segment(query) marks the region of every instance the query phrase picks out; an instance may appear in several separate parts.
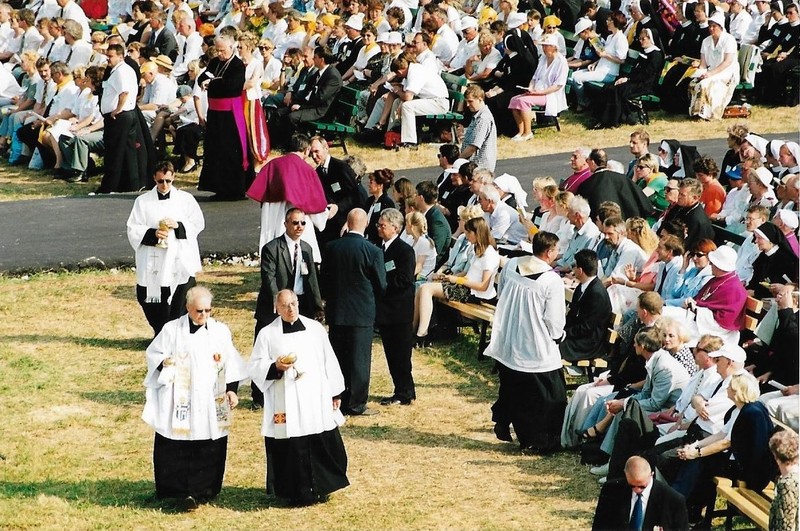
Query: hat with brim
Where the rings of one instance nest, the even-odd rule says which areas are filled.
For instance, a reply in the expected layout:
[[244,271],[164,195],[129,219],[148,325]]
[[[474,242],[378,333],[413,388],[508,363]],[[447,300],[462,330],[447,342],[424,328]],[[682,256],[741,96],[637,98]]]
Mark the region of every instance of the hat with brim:
[[549,46],[558,47],[559,43],[557,38],[555,34],[548,34],[544,35],[540,42],[540,45],[545,46]]
[[461,19],[461,27],[462,31],[469,28],[473,28],[478,29],[478,20],[473,17],[468,16]]
[[390,45],[399,45],[403,44],[402,36],[400,32],[392,31],[386,33],[386,43]]
[[735,250],[727,246],[722,246],[708,253],[708,258],[712,265],[725,272],[732,272],[735,268],[737,258],[737,254]]
[[725,344],[718,350],[713,352],[709,352],[707,356],[714,358],[724,357],[733,362],[745,363],[746,357],[746,353],[742,348],[735,344]]
[[361,14],[359,14],[350,16],[345,24],[345,26],[354,30],[361,31],[363,28],[363,17]]
[[585,17],[579,19],[576,23],[574,32],[576,35],[587,29],[592,28],[593,24],[591,20]]
[[527,22],[527,18],[524,13],[514,12],[509,15],[507,21],[506,21],[508,29],[513,29],[517,28],[523,24]]
[[742,176],[741,167],[737,165],[732,169],[731,170],[726,172],[726,174],[729,178],[730,179],[737,180],[741,180]]
[[157,65],[168,70],[173,70],[173,62],[168,56],[164,55],[159,55],[152,61]]
[[461,166],[464,164],[469,162],[467,159],[459,158],[455,160],[450,168],[445,169],[443,173],[447,175],[451,175],[459,172]]
[[560,26],[562,22],[561,19],[554,15],[549,15],[543,18],[542,25],[543,27],[554,26]]

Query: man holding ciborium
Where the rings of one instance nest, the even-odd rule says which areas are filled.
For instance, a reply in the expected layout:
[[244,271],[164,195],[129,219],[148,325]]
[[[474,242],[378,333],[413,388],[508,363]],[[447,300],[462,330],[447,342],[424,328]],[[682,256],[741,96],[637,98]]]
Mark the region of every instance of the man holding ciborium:
[[204,228],[204,217],[198,204],[190,193],[173,188],[174,168],[170,162],[162,162],[156,166],[154,178],[156,186],[137,198],[127,222],[128,239],[135,252],[137,284],[136,289],[137,299],[156,336],[165,323],[186,313],[185,304],[186,293],[195,283],[195,274],[202,269],[197,240],[197,236]]

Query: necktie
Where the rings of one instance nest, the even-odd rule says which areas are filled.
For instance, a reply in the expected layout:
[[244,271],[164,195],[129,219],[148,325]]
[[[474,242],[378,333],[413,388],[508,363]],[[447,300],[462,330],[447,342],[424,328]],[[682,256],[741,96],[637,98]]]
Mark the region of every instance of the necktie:
[[157,35],[155,30],[151,32],[151,33],[148,45],[148,47],[154,47],[155,45]]
[[67,57],[65,61],[66,64],[68,65],[70,61],[73,54],[74,48],[71,46]]
[[185,59],[187,50],[188,42],[188,38],[187,38],[184,43],[182,54],[184,61],[185,63]]
[[641,493],[637,494],[637,498],[631,516],[629,524],[629,529],[638,531],[642,530],[644,518],[644,513],[642,495]]
[[580,299],[582,295],[582,284],[580,284],[575,290],[573,295],[573,299],[572,300],[573,304],[577,303]]
[[59,14],[59,18],[62,18],[63,20],[64,16],[65,9],[66,8],[62,7]]
[[665,266],[662,273],[660,280],[659,285],[655,291],[663,295],[662,292],[663,286],[667,275],[667,271],[668,263],[665,263]]
[[301,255],[299,242],[295,242],[294,257],[294,290],[296,294],[301,295],[303,294],[303,286],[302,282],[301,269],[302,259]]
[[618,250],[614,250],[609,256],[605,270],[606,276],[609,278],[616,267],[619,259],[619,254]]
[[47,53],[45,57],[49,59],[49,57],[51,53],[55,43],[55,41],[52,41],[48,49]]

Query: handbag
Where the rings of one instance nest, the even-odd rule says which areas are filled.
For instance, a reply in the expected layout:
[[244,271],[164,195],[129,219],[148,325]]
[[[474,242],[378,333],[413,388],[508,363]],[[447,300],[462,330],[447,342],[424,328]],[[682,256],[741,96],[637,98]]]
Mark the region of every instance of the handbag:
[[731,105],[726,107],[723,113],[723,118],[748,118],[751,113],[749,105]]
[[384,136],[384,147],[388,149],[393,149],[400,145],[401,141],[400,133],[396,131],[387,131]]

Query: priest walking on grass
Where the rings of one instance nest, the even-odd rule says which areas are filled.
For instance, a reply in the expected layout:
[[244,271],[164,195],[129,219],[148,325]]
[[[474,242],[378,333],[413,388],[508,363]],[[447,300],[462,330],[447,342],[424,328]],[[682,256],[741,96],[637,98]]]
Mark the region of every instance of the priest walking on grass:
[[279,317],[259,332],[249,364],[249,372],[252,380],[264,394],[264,413],[262,426],[267,458],[267,493],[286,499],[294,506],[303,506],[326,501],[329,494],[350,484],[346,476],[347,456],[338,427],[345,422],[340,409],[340,396],[344,389],[344,379],[326,331],[320,323],[300,315],[297,296],[290,290],[282,290],[277,295],[275,306]]
[[196,286],[187,292],[187,314],[166,324],[147,349],[146,404],[141,418],[156,431],[153,458],[157,498],[178,498],[181,509],[194,510],[201,503],[215,497],[221,490],[227,454],[227,440],[232,418],[232,409],[238,405],[237,391],[239,382],[247,377],[244,363],[234,346],[228,327],[210,317],[213,296],[206,287]]

